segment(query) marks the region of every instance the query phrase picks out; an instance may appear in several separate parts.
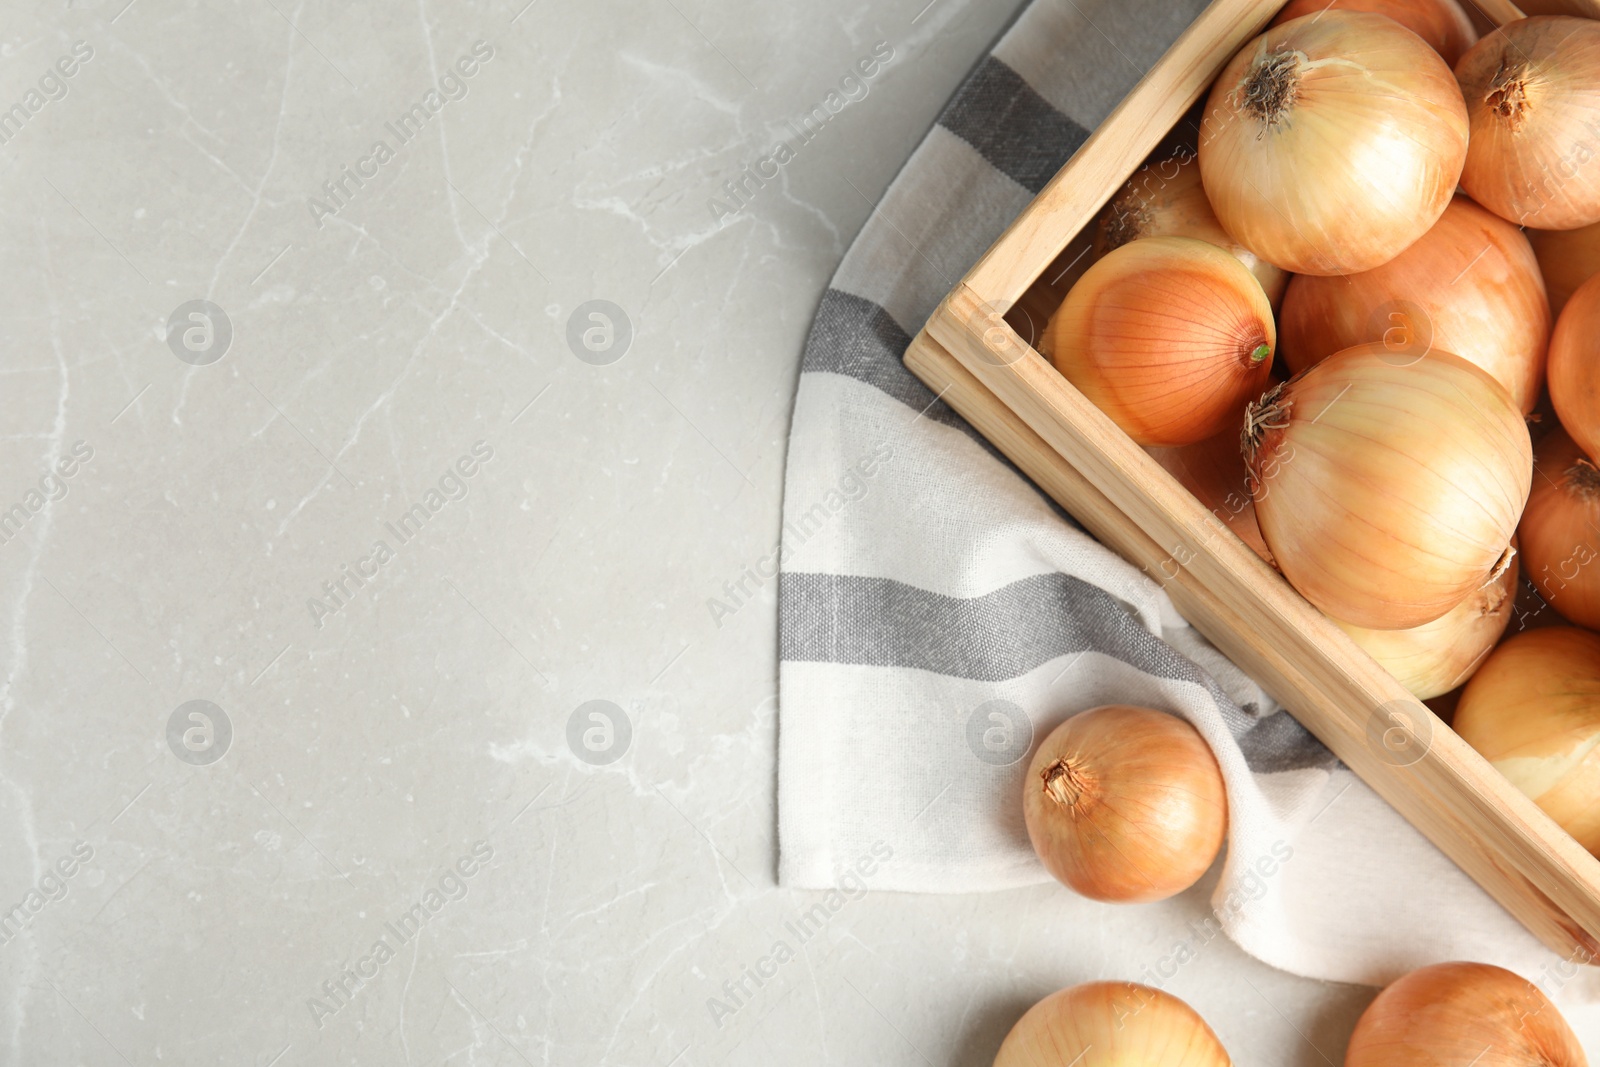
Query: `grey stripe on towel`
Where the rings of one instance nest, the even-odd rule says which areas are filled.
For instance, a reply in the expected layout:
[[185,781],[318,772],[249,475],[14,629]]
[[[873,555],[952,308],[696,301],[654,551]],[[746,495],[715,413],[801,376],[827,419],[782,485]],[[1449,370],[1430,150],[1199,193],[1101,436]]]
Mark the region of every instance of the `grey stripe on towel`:
[[932,421],[962,431],[1000,462],[1016,469],[1004,455],[909,371],[902,360],[911,339],[883,308],[868,300],[832,288],[825,290],[808,337],[801,368],[802,373],[833,373],[850,377],[879,390]]
[[941,402],[935,403],[936,395],[907,369],[902,361],[911,339],[883,308],[868,300],[831,288],[824,292],[811,327],[801,365],[802,373],[834,373],[851,377],[876,388],[916,411],[928,409],[926,417],[950,426],[966,426],[963,420]]
[[979,64],[941,115],[939,124],[974,147],[992,166],[1037,195],[1066,161],[1090,135],[1084,127],[1052,106],[1006,64],[991,55]]
[[1111,656],[1151,675],[1202,685],[1212,696],[1252,768],[1261,772],[1333,765],[1332,756],[1305,729],[1285,714],[1262,719],[1235,705],[1212,678],[1137,623],[1124,606],[1100,588],[1059,572],[1021,579],[985,595],[969,598],[950,597],[883,578],[786,572],[779,576],[779,648],[781,660],[908,668],[981,681],[998,681],[1020,676],[1060,656],[1091,651]]

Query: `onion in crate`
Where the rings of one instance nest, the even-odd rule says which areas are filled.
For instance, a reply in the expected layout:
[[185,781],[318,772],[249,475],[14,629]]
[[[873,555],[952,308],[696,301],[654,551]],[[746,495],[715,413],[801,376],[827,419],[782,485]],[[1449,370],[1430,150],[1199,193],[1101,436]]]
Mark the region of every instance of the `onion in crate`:
[[1336,620],[1371,629],[1406,629],[1439,619],[1478,589],[1500,577],[1514,555],[1510,545],[1530,489],[1532,450],[1526,425],[1506,390],[1480,369],[1450,353],[1400,354],[1380,343],[1354,347],[1326,359],[1270,391],[1248,408],[1241,444],[1251,475],[1258,522],[1281,572],[1311,603]]
[[1392,346],[1435,348],[1454,353],[1485,369],[1506,387],[1523,413],[1533,411],[1542,390],[1551,318],[1544,282],[1530,242],[1517,227],[1459,195],[1427,233],[1388,264],[1344,277],[1294,276],[1279,317],[1280,349],[1289,368],[1296,372],[1335,352],[1363,343],[1385,341]]
[[1424,40],[1388,17],[1362,12],[1332,10],[1283,23],[1250,42],[1231,60],[1211,90],[1200,134],[1199,159],[1205,188],[1222,226],[1239,242],[1269,262],[1296,273],[1335,275],[1369,270],[1394,258],[1435,224],[1454,194],[1467,152],[1467,113],[1450,67]]
[[1547,368],[1551,400],[1562,425],[1585,453],[1592,458],[1600,457],[1600,274],[1581,285],[1566,304],[1552,334]]
[[1358,627],[1334,620],[1356,643],[1421,701],[1447,694],[1466,682],[1486,659],[1506,629],[1514,609],[1519,570],[1515,557],[1496,580],[1470,593],[1465,600],[1439,619],[1410,629],[1381,630]]
[[1196,443],[1236,425],[1245,402],[1261,390],[1269,377],[1276,335],[1270,304],[1255,277],[1232,255],[1212,244],[1188,237],[1154,237],[1131,241],[1097,261],[1074,286],[1049,324],[1048,352],[1057,369],[1131,437],[1142,445],[1173,446]]
[[1537,16],[1510,22],[1482,38],[1458,63],[1455,70],[1470,118],[1470,145],[1460,185],[1474,200],[1514,223],[1544,229],[1565,230],[1600,222],[1600,152],[1595,149],[1595,131],[1600,128],[1600,21],[1566,16]]
[[1588,850],[1600,856],[1600,635],[1574,627],[1552,626],[1520,633],[1497,648],[1468,684],[1457,707],[1453,728],[1458,734]]
[[1031,1007],[1010,1030],[994,1061],[994,1067],[1228,1067],[1232,1061],[1214,1033],[1194,1009],[1179,998],[1153,988],[1129,982],[1105,981],[1084,984],[1055,992]]
[[1482,963],[1452,962],[1427,966],[1404,976],[1384,989],[1363,1013],[1348,1043],[1344,1067],[1587,1067],[1586,1057],[1574,1033],[1548,998],[1533,983],[1503,968]]
[[1552,315],[1559,316],[1565,305],[1577,288],[1600,271],[1600,222],[1574,230],[1528,230],[1527,234],[1538,261],[1546,285]]
[[1558,428],[1541,440],[1535,451],[1535,473],[1532,490],[1519,527],[1523,566],[1540,595],[1564,617],[1583,626],[1600,630],[1600,468],[1578,448],[1566,432]]
[[1479,37],[1469,17],[1457,0],[1291,0],[1272,21],[1274,26],[1305,15],[1316,15],[1327,9],[1370,12],[1390,17],[1421,37],[1451,66]]
[[1096,224],[1093,250],[1098,257],[1140,238],[1163,236],[1190,237],[1209,242],[1230,252],[1254,274],[1273,306],[1277,305],[1289,280],[1287,272],[1266,262],[1229,236],[1218,221],[1202,185],[1198,162],[1193,153],[1180,152],[1161,162],[1148,164],[1135,173],[1104,209]]
[[1165,712],[1129,705],[1106,705],[1076,714],[1049,733],[1031,761],[1024,785],[1024,816],[1032,847],[1053,876],[1084,896],[1109,902],[1143,902],[1166,899],[1192,886],[1211,865],[1225,838],[1227,815],[1224,781],[1215,757],[1194,726]]
[[1229,431],[1196,444],[1175,448],[1150,448],[1150,455],[1264,561],[1272,563],[1271,555],[1261,534],[1249,488],[1249,475],[1240,452],[1237,431]]

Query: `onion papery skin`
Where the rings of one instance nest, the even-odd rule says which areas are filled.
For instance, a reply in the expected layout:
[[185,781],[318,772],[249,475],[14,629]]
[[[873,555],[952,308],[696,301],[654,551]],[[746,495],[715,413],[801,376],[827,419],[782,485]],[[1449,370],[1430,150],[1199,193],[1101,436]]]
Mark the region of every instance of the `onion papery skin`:
[[1448,65],[1420,37],[1385,16],[1336,10],[1274,26],[1235,55],[1214,85],[1203,120],[1198,151],[1204,185],[1219,220],[1236,240],[1269,262],[1295,273],[1330,275],[1367,271],[1394,258],[1435,224],[1455,191],[1467,151],[1466,110]]
[[1105,981],[1084,984],[1055,992],[1031,1007],[1008,1033],[994,1062],[994,1067],[1209,1067],[1230,1067],[1231,1061],[1224,1047],[1202,1017],[1183,1000],[1154,988],[1129,982]]
[[1293,0],[1280,11],[1271,24],[1275,26],[1299,17],[1318,14],[1328,9],[1367,12],[1390,17],[1421,37],[1451,66],[1477,41],[1478,35],[1468,15],[1455,0]]
[[1592,853],[1600,855],[1600,635],[1576,627],[1552,626],[1520,633],[1497,648],[1464,689],[1453,723],[1455,732]]
[[1264,561],[1273,563],[1271,554],[1261,534],[1249,488],[1249,475],[1240,452],[1237,432],[1231,430],[1196,444],[1174,448],[1149,448],[1151,456]]
[[1375,269],[1342,277],[1294,276],[1279,315],[1280,349],[1287,366],[1296,373],[1335,352],[1363,343],[1386,341],[1393,346],[1435,347],[1456,354],[1487,371],[1505,386],[1524,415],[1532,411],[1540,398],[1552,320],[1544,282],[1529,241],[1515,226],[1459,195],[1425,235],[1394,259]]
[[1290,276],[1234,240],[1220,225],[1203,188],[1197,158],[1191,153],[1181,149],[1177,155],[1159,163],[1150,163],[1134,174],[1104,209],[1097,223],[1093,250],[1097,258],[1136,239],[1160,236],[1188,237],[1212,243],[1232,254],[1256,277],[1272,306],[1278,306]]
[[1564,16],[1536,16],[1511,22],[1482,38],[1457,64],[1456,73],[1470,120],[1470,146],[1460,185],[1474,200],[1512,222],[1542,229],[1567,230],[1600,222],[1600,151],[1594,147],[1600,131],[1600,21]]
[[1245,403],[1265,386],[1277,337],[1270,305],[1256,278],[1235,258],[1216,246],[1190,237],[1155,237],[1129,242],[1096,262],[1071,290],[1050,324],[1050,357],[1059,371],[1138,443],[1143,445],[1176,446],[1199,442],[1237,424]]
[[1300,593],[1332,618],[1368,629],[1408,629],[1438,619],[1496,576],[1511,557],[1509,547],[1529,491],[1532,470],[1530,433],[1507,392],[1481,369],[1449,353],[1433,351],[1410,362],[1380,343],[1355,347],[1329,357],[1270,392],[1249,410],[1243,444],[1262,533],[1282,573]]
[[1558,428],[1541,440],[1535,451],[1535,477],[1519,530],[1525,568],[1538,593],[1562,616],[1580,625],[1600,631],[1600,468],[1580,450],[1567,433]]
[[1551,400],[1562,425],[1590,458],[1600,456],[1600,274],[1579,287],[1565,306],[1552,334],[1547,367]]
[[1546,285],[1552,316],[1559,316],[1573,293],[1586,281],[1600,272],[1600,222],[1593,225],[1572,230],[1529,230],[1527,234],[1538,261]]
[[1505,969],[1483,963],[1453,962],[1434,965],[1412,972],[1385,988],[1364,1012],[1351,1036],[1344,1062],[1345,1067],[1588,1067],[1582,1047],[1559,1011],[1534,984]]
[[1129,705],[1106,705],[1079,713],[1055,728],[1036,751],[1024,783],[1024,817],[1033,849],[1053,876],[1082,895],[1106,902],[1145,902],[1166,899],[1192,886],[1210,866],[1225,839],[1227,823],[1226,796],[1221,772],[1213,753],[1192,725],[1162,711]]
[[1418,627],[1402,630],[1374,630],[1335,621],[1354,641],[1421,701],[1448,693],[1465,683],[1492,651],[1508,625],[1515,603],[1519,568],[1515,557],[1496,581],[1470,593],[1465,600],[1442,617]]

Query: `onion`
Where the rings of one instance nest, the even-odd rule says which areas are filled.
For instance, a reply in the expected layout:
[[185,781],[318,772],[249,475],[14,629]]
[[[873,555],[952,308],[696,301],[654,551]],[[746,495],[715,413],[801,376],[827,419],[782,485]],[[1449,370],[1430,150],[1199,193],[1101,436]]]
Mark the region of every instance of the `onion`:
[[1566,304],[1552,334],[1547,367],[1551,400],[1562,425],[1589,457],[1600,456],[1600,276],[1596,276],[1579,287]]
[[1472,592],[1456,607],[1438,619],[1410,629],[1380,630],[1358,627],[1334,620],[1356,643],[1421,701],[1446,694],[1466,682],[1488,655],[1503,634],[1513,612],[1519,571],[1514,559],[1496,580]]
[[1453,729],[1590,852],[1600,856],[1600,635],[1573,627],[1555,626],[1522,632],[1498,647],[1467,685],[1457,709]]
[[1392,259],[1427,231],[1443,213],[1455,189],[1467,151],[1467,114],[1449,67],[1421,38],[1385,16],[1337,10],[1272,27],[1233,58],[1213,87],[1201,129],[1199,156],[1204,185],[1222,226],[1242,244],[1270,262],[1297,273],[1342,274],[1372,269]]
[[1456,72],[1470,118],[1470,146],[1460,186],[1482,205],[1517,224],[1561,231],[1600,222],[1600,162],[1596,161],[1595,135],[1600,132],[1600,23],[1589,19],[1560,16],[1537,16],[1510,22],[1484,37],[1458,61]]
[[1525,423],[1504,389],[1477,367],[1449,353],[1434,351],[1413,362],[1379,343],[1355,347],[1328,358],[1267,393],[1248,409],[1242,442],[1262,533],[1282,573],[1310,602],[1337,620],[1372,629],[1405,629],[1436,620],[1501,573],[1513,554],[1509,546],[1531,484],[1531,444]]
[[1269,376],[1276,336],[1271,308],[1259,283],[1238,260],[1216,246],[1189,237],[1152,237],[1125,244],[1094,264],[1072,289],[1049,325],[1049,356],[1063,375],[1140,444],[1169,446],[1195,443],[1236,425],[1244,403],[1263,388]]
[[1569,298],[1580,285],[1600,271],[1600,223],[1578,229],[1549,231],[1529,230],[1527,234],[1540,266],[1547,288],[1552,315],[1559,316]]
[[1022,1016],[1007,1035],[994,1062],[994,1067],[1218,1067],[1231,1066],[1229,1055],[1204,1020],[1185,1002],[1160,990],[1132,983],[1107,981],[1084,984],[1059,991],[1038,1002]]
[[1237,434],[1231,431],[1195,444],[1176,448],[1153,448],[1148,450],[1153,457],[1223,523],[1264,561],[1271,563],[1272,557],[1261,534],[1249,488],[1249,475],[1239,450]]
[[1569,620],[1592,629],[1600,629],[1600,469],[1577,446],[1568,434],[1558,428],[1542,439],[1535,451],[1535,478],[1519,530],[1524,564],[1531,580],[1543,599]]
[[1541,396],[1551,314],[1538,264],[1526,237],[1516,227],[1463,197],[1456,197],[1433,228],[1393,260],[1377,268],[1342,278],[1297,275],[1291,282],[1279,319],[1280,349],[1290,370],[1299,371],[1332,353],[1365,342],[1389,341],[1393,345],[1435,347],[1458,355],[1489,372],[1509,390],[1523,414],[1531,412]]
[[1461,55],[1479,38],[1468,15],[1455,0],[1293,0],[1280,11],[1271,24],[1275,26],[1305,15],[1314,15],[1328,9],[1370,12],[1390,17],[1421,37],[1452,67]]
[[1232,239],[1219,223],[1204,190],[1194,153],[1183,150],[1163,162],[1149,164],[1134,174],[1102,212],[1095,231],[1094,252],[1097,257],[1137,239],[1158,236],[1192,237],[1224,248],[1248,268],[1261,285],[1270,303],[1276,306],[1288,282],[1288,273],[1266,262]]
[[1550,1000],[1530,982],[1503,968],[1481,963],[1451,962],[1420,968],[1391,984],[1370,1004],[1358,1022],[1347,1048],[1344,1067],[1587,1067],[1586,1057],[1575,1035]]
[[1033,848],[1053,876],[1086,897],[1107,902],[1143,902],[1166,899],[1192,886],[1209,867],[1224,841],[1227,821],[1224,783],[1215,757],[1195,728],[1183,720],[1157,710],[1127,705],[1106,705],[1074,715],[1051,732],[1034,756],[1025,780],[1024,815]]

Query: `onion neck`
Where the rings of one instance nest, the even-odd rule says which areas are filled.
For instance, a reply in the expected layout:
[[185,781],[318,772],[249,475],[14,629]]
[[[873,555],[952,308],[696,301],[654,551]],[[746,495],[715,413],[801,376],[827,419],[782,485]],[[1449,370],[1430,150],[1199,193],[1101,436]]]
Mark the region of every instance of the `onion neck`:
[[1044,793],[1053,802],[1069,810],[1076,810],[1094,784],[1091,776],[1086,773],[1082,767],[1074,764],[1070,757],[1060,757],[1041,772]]
[[1113,251],[1145,235],[1151,220],[1151,208],[1136,194],[1131,194],[1122,201],[1115,204],[1108,216],[1105,231],[1106,252]]
[[1501,579],[1509,568],[1517,554],[1517,548],[1513,545],[1508,545],[1493,566],[1486,580],[1480,588],[1485,588],[1493,585]]
[[1304,68],[1309,61],[1305,53],[1295,50],[1284,50],[1258,56],[1237,90],[1238,107],[1269,129],[1284,120],[1298,99]]
[[1241,436],[1241,453],[1247,465],[1254,471],[1254,461],[1269,432],[1287,429],[1293,400],[1284,395],[1285,382],[1272,387],[1257,400],[1247,405]]
[[1505,56],[1490,83],[1489,90],[1485,96],[1485,103],[1514,133],[1523,126],[1531,109],[1530,92],[1530,74],[1526,62]]
[[1566,472],[1566,485],[1573,494],[1587,503],[1600,498],[1600,469],[1591,461],[1585,458],[1578,458]]
[[[1490,618],[1498,615],[1509,597],[1509,591],[1503,586],[1494,582],[1482,589],[1483,596],[1479,604],[1479,618]],[[1487,656],[1490,649],[1485,649],[1483,655]]]

